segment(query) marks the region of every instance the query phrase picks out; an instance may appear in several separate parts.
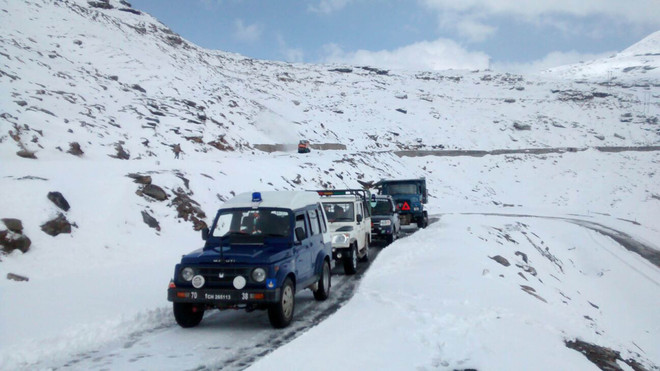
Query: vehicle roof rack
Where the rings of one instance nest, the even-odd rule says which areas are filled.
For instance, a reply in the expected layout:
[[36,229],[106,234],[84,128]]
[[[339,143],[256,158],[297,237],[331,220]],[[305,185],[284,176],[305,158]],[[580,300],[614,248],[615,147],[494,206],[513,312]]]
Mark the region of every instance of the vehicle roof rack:
[[370,196],[370,191],[363,189],[325,189],[321,190],[309,190],[315,192],[321,196],[340,196],[353,195],[368,201]]

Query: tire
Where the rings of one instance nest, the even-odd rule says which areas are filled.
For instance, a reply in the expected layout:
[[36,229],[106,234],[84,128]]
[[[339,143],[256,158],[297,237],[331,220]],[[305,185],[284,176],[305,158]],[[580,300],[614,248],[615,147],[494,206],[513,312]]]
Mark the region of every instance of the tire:
[[388,235],[386,237],[386,246],[390,244],[394,241],[396,237],[395,232],[392,233],[394,234]]
[[295,306],[295,290],[291,278],[287,277],[283,284],[279,301],[269,306],[268,311],[269,320],[273,328],[283,328],[288,326],[293,318]]
[[313,292],[314,298],[318,301],[324,301],[329,297],[331,285],[331,274],[330,263],[326,260],[325,262],[324,260],[321,276],[318,282],[318,286],[317,290]]
[[204,309],[198,306],[191,303],[179,303],[175,302],[173,305],[173,311],[175,319],[178,325],[184,328],[191,328],[197,326],[202,320],[204,313]]
[[351,248],[351,254],[350,258],[346,259],[346,257],[343,261],[345,274],[349,275],[353,275],[357,272],[357,268],[358,254],[357,248],[355,244],[353,244]]
[[365,240],[365,252],[363,256],[358,260],[361,262],[368,262],[369,260],[369,243],[368,238],[366,242]]

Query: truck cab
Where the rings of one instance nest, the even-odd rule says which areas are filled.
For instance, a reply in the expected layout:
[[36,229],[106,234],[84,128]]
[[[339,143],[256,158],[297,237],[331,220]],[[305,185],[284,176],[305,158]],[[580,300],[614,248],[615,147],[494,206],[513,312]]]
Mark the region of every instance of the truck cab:
[[428,195],[425,178],[417,179],[389,180],[382,180],[373,185],[379,190],[379,194],[392,196],[398,208],[401,225],[409,225],[415,222],[419,228],[425,228],[428,224],[428,214],[423,205],[428,202]]
[[271,325],[276,328],[287,327],[293,318],[296,292],[308,288],[312,290],[316,300],[325,300],[330,293],[332,261],[332,246],[329,225],[318,194],[311,192],[256,192],[241,194],[226,202],[218,211],[210,229],[203,229],[202,234],[205,246],[182,257],[180,263],[175,266],[174,274],[168,289],[168,300],[173,302],[173,310],[176,321],[181,327],[194,327],[200,323],[206,310],[213,309],[244,309],[248,311],[259,309],[267,310]]

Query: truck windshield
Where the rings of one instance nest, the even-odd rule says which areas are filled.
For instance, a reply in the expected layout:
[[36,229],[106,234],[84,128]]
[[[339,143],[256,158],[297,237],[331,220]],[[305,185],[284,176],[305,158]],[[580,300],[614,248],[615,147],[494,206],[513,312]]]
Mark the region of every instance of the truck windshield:
[[280,237],[288,237],[290,234],[290,214],[288,211],[273,209],[263,209],[235,209],[221,210],[218,216],[216,225],[212,232],[212,237],[225,237],[233,235],[246,235]]
[[350,222],[354,221],[354,209],[353,202],[323,202],[327,217],[330,222]]
[[388,215],[392,213],[393,211],[391,202],[387,200],[383,200],[381,201],[377,201],[376,206],[372,208],[372,214],[375,215]]
[[391,195],[400,194],[417,194],[418,192],[418,186],[415,184],[391,184],[386,187],[387,192],[386,193]]

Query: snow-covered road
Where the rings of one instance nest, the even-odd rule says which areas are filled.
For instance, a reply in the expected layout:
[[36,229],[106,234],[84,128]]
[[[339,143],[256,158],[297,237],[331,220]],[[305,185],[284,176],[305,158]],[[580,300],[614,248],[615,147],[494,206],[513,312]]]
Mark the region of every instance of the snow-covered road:
[[[156,309],[145,320],[153,321],[154,327],[141,329],[106,344],[102,348],[71,355],[66,359],[55,364],[49,359],[32,366],[36,369],[42,369],[129,370],[160,369],[183,370],[242,370],[280,346],[288,343],[338,310],[353,296],[362,276],[381,250],[383,244],[374,244],[370,250],[371,262],[358,264],[358,274],[351,276],[344,275],[342,267],[338,266],[333,270],[331,296],[324,302],[315,301],[311,291],[305,290],[297,295],[294,321],[288,328],[280,330],[271,328],[266,312],[258,311],[247,313],[242,310],[213,311],[206,313],[205,318],[201,325],[192,329],[182,329],[175,323],[169,306]],[[415,229],[408,229],[405,234],[411,233]]]
[[[564,347],[563,340],[581,337],[616,348],[624,354],[647,365],[658,364],[651,333],[659,329],[649,328],[641,332],[637,322],[658,326],[660,318],[649,308],[660,304],[658,295],[647,297],[641,303],[638,296],[651,291],[660,292],[660,269],[626,248],[639,245],[652,250],[647,241],[635,239],[634,235],[602,223],[603,217],[592,220],[587,216],[551,216],[526,213],[499,214],[483,213],[437,215],[429,228],[397,241],[390,247],[371,246],[371,263],[361,264],[357,276],[345,276],[340,267],[334,268],[332,292],[329,301],[317,303],[308,290],[297,295],[295,319],[291,326],[282,330],[271,329],[265,312],[223,311],[208,312],[200,327],[184,330],[175,324],[169,307],[164,306],[139,319],[153,324],[123,335],[95,349],[63,358],[45,358],[29,367],[33,369],[212,370],[241,370],[253,365],[258,369],[286,369],[304,363],[315,369],[337,369],[336,356],[348,347],[361,346],[361,352],[352,356],[346,369],[362,369],[372,365],[375,357],[384,365],[389,361],[412,367],[428,356],[431,365],[446,367],[475,367],[486,369],[502,367],[537,367],[535,359],[548,350],[562,354],[547,367],[590,367],[588,361],[579,353]],[[506,350],[506,344],[520,346],[527,335],[537,339],[537,347],[528,349],[529,355],[512,362],[494,354],[495,349]],[[516,336],[500,340],[493,332],[500,318],[513,323]],[[403,308],[410,317],[416,313],[423,316],[402,328],[400,322],[406,320],[392,315]],[[446,351],[441,355],[425,354],[429,345],[438,340]],[[437,329],[436,340],[428,338],[420,343],[415,334],[425,334],[428,327]],[[494,260],[495,256],[507,257],[511,267]],[[449,349],[463,349],[462,354],[448,354]],[[454,313],[456,304],[469,314]],[[620,292],[618,286],[639,289]],[[461,336],[454,333],[458,324],[462,325]],[[635,224],[619,220],[617,225]],[[631,309],[630,301],[641,304]],[[363,345],[354,344],[361,336]],[[522,322],[516,317],[525,312]]]

